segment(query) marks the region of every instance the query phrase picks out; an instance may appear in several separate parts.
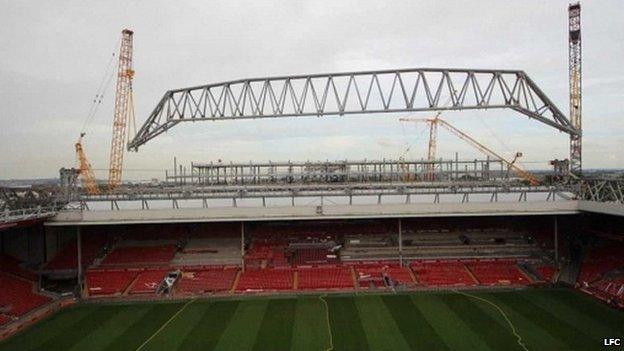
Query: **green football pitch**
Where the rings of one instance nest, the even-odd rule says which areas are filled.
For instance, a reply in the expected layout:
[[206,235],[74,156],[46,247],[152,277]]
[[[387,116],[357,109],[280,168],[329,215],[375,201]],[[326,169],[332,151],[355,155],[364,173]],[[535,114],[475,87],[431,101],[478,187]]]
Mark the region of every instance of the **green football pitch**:
[[564,289],[533,289],[519,291],[423,292],[387,295],[346,295],[250,298],[202,299],[173,303],[79,304],[58,313],[0,344],[0,350],[315,350],[596,350],[603,348],[603,338],[624,338],[624,313],[609,308],[579,293]]

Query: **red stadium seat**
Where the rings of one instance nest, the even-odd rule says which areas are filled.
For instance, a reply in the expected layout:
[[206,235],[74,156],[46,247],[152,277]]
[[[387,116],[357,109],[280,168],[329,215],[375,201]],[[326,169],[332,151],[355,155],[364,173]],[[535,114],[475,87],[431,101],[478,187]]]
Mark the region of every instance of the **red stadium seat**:
[[505,285],[509,284],[514,285],[527,285],[531,283],[529,280],[518,268],[515,261],[501,260],[491,260],[486,261],[476,261],[468,262],[466,265],[482,285],[496,285],[501,284]]
[[123,293],[137,276],[141,272],[138,270],[94,270],[86,272],[86,282],[89,294],[94,296],[99,295],[117,295]]
[[611,246],[607,247],[592,248],[586,256],[582,265],[580,274],[577,281],[583,285],[588,285],[602,277],[605,273],[618,268],[624,268],[624,248],[620,246]]
[[417,280],[422,284],[428,286],[471,286],[476,284],[466,269],[464,263],[457,261],[417,261],[412,263],[411,267],[416,276]]
[[551,282],[557,270],[556,267],[552,266],[539,266],[535,269],[539,275],[544,281]]
[[239,291],[262,290],[289,290],[293,288],[293,270],[289,269],[247,269],[241,275],[236,290]]
[[383,280],[384,275],[390,278],[395,283],[406,285],[413,285],[414,282],[408,268],[406,267],[400,267],[397,263],[388,264],[379,263],[375,264],[365,264],[353,265],[360,287],[366,287],[373,283],[376,286],[384,286],[385,284]]
[[238,271],[236,268],[216,269],[212,269],[195,269],[184,270],[181,278],[177,285],[177,291],[184,293],[197,293],[212,292],[229,291],[232,287]]
[[0,314],[0,325],[4,325],[9,323],[13,321],[13,319],[5,314]]
[[4,254],[0,254],[0,269],[4,272],[10,273],[15,275],[32,281],[36,281],[38,277],[37,276],[36,272],[26,269],[21,266],[21,262],[17,259],[11,256]]
[[140,273],[134,282],[129,292],[131,294],[152,293],[156,293],[156,290],[167,274],[169,270],[149,270]]
[[32,282],[4,273],[0,273],[0,305],[8,310],[5,313],[18,317],[51,301],[51,299],[47,297],[34,292],[34,285]]
[[[77,248],[75,240],[64,246],[45,266],[45,270],[71,270],[76,269],[77,263]],[[81,259],[83,267],[86,267],[92,264],[102,250],[106,242],[105,237],[99,235],[83,237],[81,248],[82,250],[81,255]]]
[[304,290],[309,289],[339,289],[354,288],[354,284],[350,269],[348,267],[341,266],[337,267],[300,268],[298,268],[298,289]]

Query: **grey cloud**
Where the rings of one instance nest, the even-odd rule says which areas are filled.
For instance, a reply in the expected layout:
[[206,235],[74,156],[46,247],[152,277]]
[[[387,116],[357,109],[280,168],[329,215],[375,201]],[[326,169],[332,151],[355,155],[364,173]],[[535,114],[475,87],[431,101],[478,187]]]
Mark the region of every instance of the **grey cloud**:
[[[139,125],[167,89],[247,77],[402,67],[471,67],[524,69],[565,113],[567,109],[567,1],[357,1],[194,1],[190,2],[152,1],[65,1],[45,2],[0,0],[2,31],[0,35],[0,146],[0,178],[29,177],[55,177],[59,167],[76,164],[72,146],[79,134],[91,101],[123,27],[135,29],[135,98]],[[407,144],[415,142],[411,157],[424,157],[427,138],[413,127],[400,126],[396,116],[314,118],[212,123],[178,126],[125,158],[127,177],[163,176],[161,171],[142,173],[134,169],[165,169],[175,154],[185,161],[209,161],[218,158],[242,160],[258,159],[397,158]],[[621,86],[624,69],[620,61],[624,54],[624,1],[583,1],[585,166],[606,167],[624,164],[621,148],[624,131]],[[509,111],[443,114],[445,118],[502,153],[523,150],[527,161],[567,157],[567,136]],[[96,169],[106,169],[110,144],[113,97],[111,88],[84,141],[89,156]],[[453,157],[455,151],[466,157],[476,157],[479,153],[440,130],[440,157]]]

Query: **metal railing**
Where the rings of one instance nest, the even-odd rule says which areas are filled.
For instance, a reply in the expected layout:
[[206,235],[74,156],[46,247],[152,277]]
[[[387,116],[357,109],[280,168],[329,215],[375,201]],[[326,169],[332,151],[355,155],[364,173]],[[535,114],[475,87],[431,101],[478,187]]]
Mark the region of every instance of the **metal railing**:
[[29,208],[10,210],[6,209],[2,212],[0,212],[0,224],[10,223],[15,222],[48,218],[54,216],[57,212],[63,208],[63,205],[52,205],[52,206]]

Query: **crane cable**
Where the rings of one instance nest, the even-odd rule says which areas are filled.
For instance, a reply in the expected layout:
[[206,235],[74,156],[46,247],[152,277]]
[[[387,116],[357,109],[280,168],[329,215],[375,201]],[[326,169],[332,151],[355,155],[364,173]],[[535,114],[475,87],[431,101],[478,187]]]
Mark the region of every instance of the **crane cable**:
[[[501,145],[505,150],[508,154],[514,154],[518,151],[515,151],[511,150],[507,144],[494,133],[493,129],[488,125],[483,117],[483,113],[484,112],[480,111],[476,113],[481,123],[486,129],[489,135]],[[518,159],[516,159],[515,164],[518,164],[522,169],[526,169],[526,165]]]
[[[403,152],[400,154],[399,159],[403,158],[410,152],[412,147],[417,143],[425,132],[426,130],[426,126],[421,129],[419,133],[417,124],[415,127],[417,130],[417,137],[411,144],[407,141],[405,142],[407,145]],[[400,123],[404,140],[409,140],[405,132],[405,129],[403,123]]]
[[[97,113],[102,102],[105,96],[105,94],[108,90],[115,75],[114,66],[114,62],[117,55],[116,49],[114,49],[111,55],[97,90],[89,109],[88,113],[81,129],[81,133],[85,133],[87,128],[89,127]],[[115,48],[118,47],[121,40],[120,37],[115,44]]]

